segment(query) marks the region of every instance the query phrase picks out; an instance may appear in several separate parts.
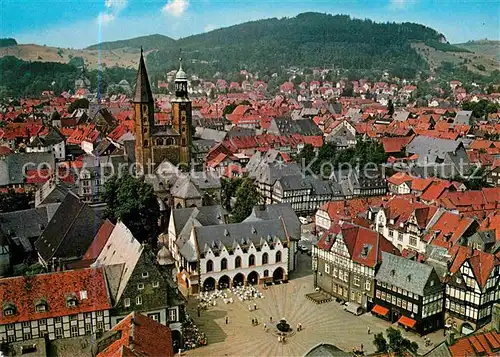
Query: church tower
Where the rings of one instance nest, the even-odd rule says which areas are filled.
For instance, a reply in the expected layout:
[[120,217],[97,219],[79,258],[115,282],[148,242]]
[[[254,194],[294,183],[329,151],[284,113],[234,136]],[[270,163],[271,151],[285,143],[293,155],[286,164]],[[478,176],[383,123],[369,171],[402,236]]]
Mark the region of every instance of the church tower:
[[187,76],[182,67],[182,59],[180,59],[180,66],[175,78],[175,98],[171,101],[172,113],[172,127],[179,133],[180,137],[179,147],[180,153],[179,162],[188,165],[190,168],[191,162],[192,112],[192,104],[188,97],[188,83]]
[[154,100],[147,73],[143,56],[142,46],[139,66],[137,74],[135,92],[133,100],[135,116],[135,129],[136,141],[135,146],[136,172],[148,173],[150,162],[152,157],[151,152],[153,143],[151,137],[154,126]]

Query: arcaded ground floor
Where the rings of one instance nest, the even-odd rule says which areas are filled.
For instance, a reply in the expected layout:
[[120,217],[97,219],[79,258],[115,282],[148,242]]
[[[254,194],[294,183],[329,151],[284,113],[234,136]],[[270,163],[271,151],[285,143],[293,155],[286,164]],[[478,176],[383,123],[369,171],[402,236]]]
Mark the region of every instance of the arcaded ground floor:
[[[232,304],[225,304],[219,299],[216,306],[201,312],[201,316],[197,317],[197,299],[190,298],[188,310],[200,330],[206,333],[208,346],[185,352],[183,355],[194,356],[303,356],[311,349],[321,343],[332,344],[343,350],[348,351],[363,344],[365,351],[369,353],[376,351],[372,342],[374,333],[385,331],[391,324],[374,316],[369,313],[357,316],[345,311],[343,306],[335,302],[329,302],[317,305],[307,299],[304,295],[314,291],[312,275],[310,271],[310,257],[304,254],[299,257],[298,271],[291,274],[289,283],[271,286],[266,290],[261,290],[265,297],[254,301],[258,305],[256,311],[249,311],[248,305],[255,303],[234,298]],[[288,338],[285,344],[278,342],[277,336],[270,331],[264,332],[263,322],[268,323],[271,316],[274,322],[284,317],[294,329],[298,323],[302,324],[303,330]],[[404,335],[420,345],[420,354],[430,350],[433,346],[425,347],[423,338],[415,334],[403,331]],[[427,335],[434,345],[444,340],[443,330]],[[257,317],[259,326],[252,326],[252,321]],[[366,332],[369,326],[371,331],[370,335]],[[228,316],[228,324],[225,323]]]

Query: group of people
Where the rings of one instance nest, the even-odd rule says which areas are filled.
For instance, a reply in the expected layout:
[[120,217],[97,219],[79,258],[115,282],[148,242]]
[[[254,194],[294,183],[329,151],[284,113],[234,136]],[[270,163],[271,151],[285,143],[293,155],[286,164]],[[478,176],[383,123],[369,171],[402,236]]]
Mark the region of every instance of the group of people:
[[199,330],[192,320],[188,314],[186,314],[186,321],[183,325],[182,329],[184,338],[184,350],[192,349],[198,347],[207,345],[207,339],[204,333]]

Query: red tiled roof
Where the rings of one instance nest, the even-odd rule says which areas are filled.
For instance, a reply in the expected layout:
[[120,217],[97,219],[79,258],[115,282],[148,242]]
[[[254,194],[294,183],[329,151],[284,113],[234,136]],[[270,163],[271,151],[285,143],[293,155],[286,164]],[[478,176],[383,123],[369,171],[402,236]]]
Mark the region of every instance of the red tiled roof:
[[483,355],[492,356],[497,355],[500,350],[500,334],[495,330],[467,336],[466,336],[459,339],[452,345],[448,347],[450,352],[453,357],[474,356]]
[[123,357],[127,356],[140,357],[173,357],[172,335],[169,327],[163,325],[139,313],[133,312],[126,317],[111,329],[114,331],[121,331],[121,338],[115,341],[101,352],[97,354],[97,357]]
[[413,136],[409,136],[407,137],[385,137],[381,139],[380,140],[384,148],[384,151],[389,154],[403,152],[408,144],[413,138]]
[[[384,237],[377,232],[366,228],[353,225],[347,223],[342,226],[342,232],[344,239],[346,245],[353,261],[369,267],[375,267],[376,264],[382,260],[382,252],[388,252],[396,255],[400,255],[399,251]],[[364,253],[367,251],[366,256]]]
[[[36,320],[44,318],[50,318],[88,312],[106,310],[111,308],[103,268],[92,269],[72,270],[47,274],[42,274],[31,277],[17,277],[0,279],[0,301],[15,305],[15,314],[11,316],[0,315],[0,325],[4,324]],[[36,305],[41,302],[47,302],[47,312],[36,312]],[[68,297],[75,297],[77,302],[75,307],[67,307],[67,301]],[[85,299],[81,294],[84,290],[87,295]]]

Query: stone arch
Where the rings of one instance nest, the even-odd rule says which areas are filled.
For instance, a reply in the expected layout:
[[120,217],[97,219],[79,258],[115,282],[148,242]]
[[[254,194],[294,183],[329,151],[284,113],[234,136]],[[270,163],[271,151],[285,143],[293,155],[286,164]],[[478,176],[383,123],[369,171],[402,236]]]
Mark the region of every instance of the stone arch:
[[281,267],[279,267],[275,269],[273,273],[273,282],[281,282],[284,278],[284,269]]
[[221,261],[221,265],[220,270],[226,270],[228,269],[227,262],[228,264],[227,259],[228,258],[222,258]]
[[175,145],[175,139],[173,138],[170,138],[166,139],[166,145]]
[[267,270],[264,270],[263,276],[265,277],[269,277],[269,270],[265,269]]
[[220,290],[231,287],[230,286],[230,282],[231,283],[229,276],[225,275],[223,275],[223,276],[219,278],[218,285],[218,289]]
[[210,291],[215,289],[216,283],[215,279],[213,277],[209,277],[205,279],[203,283],[203,287],[204,291]]
[[256,271],[252,271],[252,272],[248,274],[247,279],[247,284],[250,285],[257,285],[259,282],[259,275]]
[[173,330],[171,331],[172,337],[172,343],[174,354],[178,352],[182,345],[182,335],[180,331],[178,330]]
[[159,138],[157,138],[156,141],[156,145],[161,146],[165,143],[164,142],[163,139]]
[[245,278],[243,274],[241,273],[237,273],[233,278],[233,287],[235,287],[244,285]]
[[264,254],[263,252],[262,259],[262,265],[268,264],[269,260],[268,254],[266,251]]

